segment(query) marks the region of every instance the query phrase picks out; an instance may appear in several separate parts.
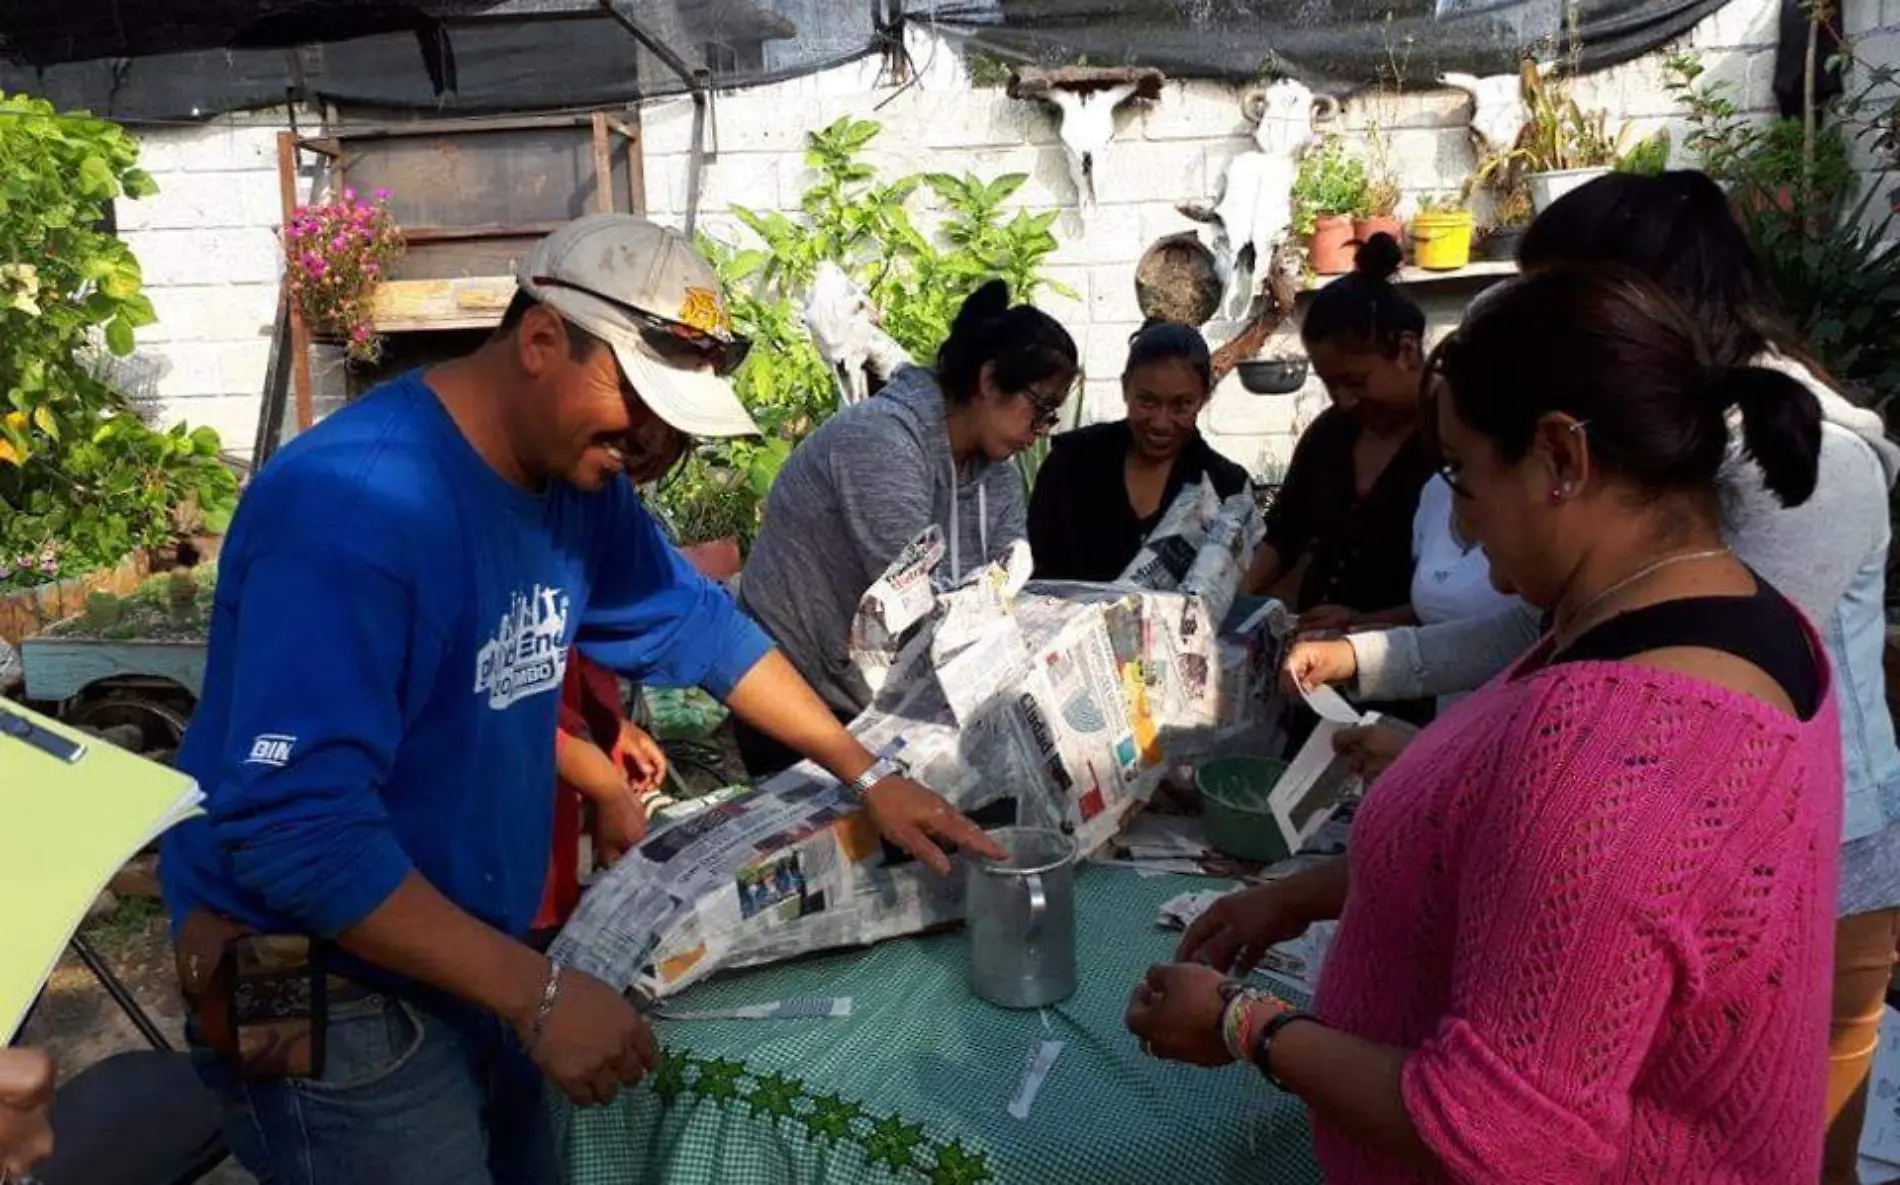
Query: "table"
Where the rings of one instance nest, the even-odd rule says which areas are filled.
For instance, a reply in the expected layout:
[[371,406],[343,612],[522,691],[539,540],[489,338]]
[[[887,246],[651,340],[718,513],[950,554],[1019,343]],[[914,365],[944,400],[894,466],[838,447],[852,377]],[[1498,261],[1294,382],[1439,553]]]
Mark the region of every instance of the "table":
[[[805,996],[850,995],[855,1005],[848,1019],[657,1022],[668,1056],[659,1072],[605,1109],[561,1108],[557,1123],[570,1185],[904,1182],[957,1185],[1069,1182],[1110,1185],[1196,1180],[1284,1185],[1317,1185],[1305,1107],[1249,1069],[1204,1070],[1145,1057],[1122,1023],[1130,989],[1150,964],[1168,958],[1178,937],[1154,925],[1160,904],[1174,895],[1222,883],[1179,875],[1144,878],[1126,869],[1085,865],[1077,879],[1079,988],[1074,997],[1041,1013],[997,1009],[968,994],[962,932],[890,941],[871,948],[717,977],[669,1002],[682,1009],[705,1010]],[[1025,1121],[1007,1115],[1034,1046],[1045,1037],[1067,1043]]]

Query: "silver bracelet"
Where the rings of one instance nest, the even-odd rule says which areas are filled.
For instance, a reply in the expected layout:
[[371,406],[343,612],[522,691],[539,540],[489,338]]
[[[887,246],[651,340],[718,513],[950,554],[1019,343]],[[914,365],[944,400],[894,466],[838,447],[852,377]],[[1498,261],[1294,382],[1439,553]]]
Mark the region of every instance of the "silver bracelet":
[[862,800],[873,787],[890,777],[904,773],[904,768],[897,760],[879,755],[868,768],[846,786],[847,791],[855,800]]
[[550,959],[550,972],[530,1028],[528,1043],[528,1048],[531,1053],[538,1048],[559,994],[563,965],[559,960]]

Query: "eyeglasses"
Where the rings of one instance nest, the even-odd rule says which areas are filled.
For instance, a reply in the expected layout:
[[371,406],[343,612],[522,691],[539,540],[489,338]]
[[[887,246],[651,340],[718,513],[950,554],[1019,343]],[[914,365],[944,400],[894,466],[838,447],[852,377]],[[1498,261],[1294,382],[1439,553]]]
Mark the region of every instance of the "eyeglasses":
[[[1473,496],[1471,492],[1462,482],[1463,464],[1456,461],[1447,461],[1437,467],[1437,473],[1456,496],[1468,499]],[[1587,419],[1573,422],[1566,427],[1570,431],[1584,433],[1591,421]]]
[[1080,381],[1078,376],[1059,392],[1051,393],[1025,389],[1020,395],[1030,408],[1032,429],[1039,432],[1055,427],[1060,420],[1062,411],[1069,401]]
[[530,279],[535,286],[561,288],[581,293],[609,305],[632,321],[640,333],[643,343],[668,365],[690,369],[708,365],[717,376],[728,377],[738,369],[750,352],[752,342],[741,336],[721,337],[682,323],[663,318],[591,288],[555,277],[535,276]]

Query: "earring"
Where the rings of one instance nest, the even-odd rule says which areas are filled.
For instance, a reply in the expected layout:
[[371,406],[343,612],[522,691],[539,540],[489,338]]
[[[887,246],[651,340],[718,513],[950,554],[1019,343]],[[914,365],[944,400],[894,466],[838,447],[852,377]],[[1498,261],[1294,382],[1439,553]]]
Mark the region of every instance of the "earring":
[[1554,506],[1563,502],[1566,490],[1562,488],[1552,488],[1549,494],[1549,501]]

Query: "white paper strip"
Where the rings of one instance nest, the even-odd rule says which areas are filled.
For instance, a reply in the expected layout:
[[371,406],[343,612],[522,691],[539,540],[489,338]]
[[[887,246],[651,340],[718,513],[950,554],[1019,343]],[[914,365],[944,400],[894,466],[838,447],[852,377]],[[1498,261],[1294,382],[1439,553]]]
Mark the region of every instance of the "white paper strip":
[[660,1018],[677,1021],[824,1019],[849,1017],[852,1012],[852,997],[818,997],[784,1000],[730,1008],[694,1011],[678,1010],[662,1007],[656,1012]]
[[1041,1040],[1033,1051],[1017,1093],[1007,1108],[1010,1115],[1020,1121],[1027,1120],[1036,1097],[1053,1066],[1065,1047],[1065,1042],[1053,1040]]

